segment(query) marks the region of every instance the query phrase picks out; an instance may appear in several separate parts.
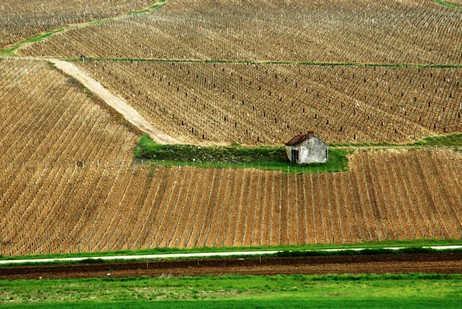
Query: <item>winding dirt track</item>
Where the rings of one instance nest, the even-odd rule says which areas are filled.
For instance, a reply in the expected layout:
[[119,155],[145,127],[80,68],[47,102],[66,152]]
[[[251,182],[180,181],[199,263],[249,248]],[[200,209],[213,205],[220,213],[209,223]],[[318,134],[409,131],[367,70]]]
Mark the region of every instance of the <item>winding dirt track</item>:
[[0,268],[0,279],[32,279],[87,278],[100,278],[110,276],[115,278],[147,276],[151,277],[164,276],[187,276],[232,274],[249,275],[302,274],[377,274],[392,273],[396,274],[411,273],[425,273],[462,274],[462,253],[431,253],[427,254],[397,254],[375,255],[317,257],[263,258],[203,259],[195,259],[168,261],[150,261],[115,263],[62,265],[38,266],[25,266]]

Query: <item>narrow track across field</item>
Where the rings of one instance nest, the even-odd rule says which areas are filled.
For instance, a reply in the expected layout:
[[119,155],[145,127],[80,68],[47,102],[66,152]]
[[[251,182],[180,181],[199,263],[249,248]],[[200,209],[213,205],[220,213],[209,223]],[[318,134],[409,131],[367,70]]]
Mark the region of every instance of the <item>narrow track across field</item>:
[[161,144],[177,144],[181,142],[161,131],[149,122],[132,107],[121,97],[116,95],[111,92],[101,84],[75,65],[71,63],[56,59],[49,59],[49,61],[55,65],[55,67],[61,70],[66,74],[71,76],[77,80],[119,113],[128,121],[142,131],[148,133],[152,139]]

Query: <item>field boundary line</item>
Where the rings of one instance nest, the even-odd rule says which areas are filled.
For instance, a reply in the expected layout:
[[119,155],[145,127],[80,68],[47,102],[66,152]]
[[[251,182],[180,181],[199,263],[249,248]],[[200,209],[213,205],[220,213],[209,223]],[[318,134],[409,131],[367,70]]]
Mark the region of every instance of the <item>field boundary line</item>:
[[[0,265],[13,264],[36,263],[68,262],[78,262],[88,260],[103,260],[107,261],[124,260],[162,259],[193,258],[225,257],[250,256],[254,256],[271,255],[284,252],[283,250],[268,250],[264,251],[240,251],[196,253],[159,254],[145,255],[127,255],[105,256],[78,257],[72,258],[57,258],[35,259],[13,260],[1,260]],[[358,248],[348,248],[326,249],[306,250],[306,252],[331,252],[354,251],[358,252],[370,249],[365,247]],[[462,249],[462,245],[452,245],[450,246],[422,246],[423,249],[444,250],[455,250]],[[382,250],[401,250],[407,247],[383,247]]]
[[118,15],[89,21],[77,24],[66,24],[59,28],[52,29],[35,35],[22,41],[11,44],[0,49],[0,56],[4,55],[15,56],[13,57],[19,56],[15,53],[23,47],[32,44],[42,41],[56,34],[76,29],[99,25],[109,22],[113,21],[118,20],[136,15],[144,14],[152,12],[166,4],[168,0],[159,0],[154,2],[150,6],[136,10],[131,11]]
[[456,4],[449,1],[441,0],[434,0],[433,2],[442,6],[448,7],[453,9],[457,9],[461,10],[462,8],[461,6]]
[[285,65],[306,66],[310,66],[314,67],[318,66],[333,67],[373,68],[375,67],[379,68],[424,69],[462,69],[462,64],[436,64],[414,63],[372,63],[350,62],[327,62],[305,61],[283,61],[239,59],[178,59],[174,58],[170,59],[160,58],[118,58],[96,57],[88,57],[40,56],[27,56],[9,55],[4,53],[4,50],[0,50],[0,58],[10,58],[34,61],[41,61],[53,59],[69,62],[93,62],[97,61],[106,62],[124,62],[171,63],[190,63],[213,64],[237,64],[260,65]]
[[220,64],[242,64],[265,65],[289,65],[312,66],[327,66],[350,67],[375,67],[398,68],[408,68],[431,69],[440,69],[451,68],[458,69],[462,68],[462,64],[436,64],[414,63],[373,63],[351,62],[327,62],[305,61],[291,61],[269,60],[234,59],[180,59],[174,58],[170,59],[162,58],[120,58],[98,57],[54,57],[67,61],[74,62],[97,61],[120,62],[143,62],[166,63],[197,63]]
[[141,115],[139,114],[137,110],[130,106],[125,99],[112,93],[99,82],[91,77],[84,71],[75,65],[71,63],[55,59],[48,59],[56,68],[71,76],[77,80],[119,113],[128,121],[142,131],[148,133],[152,139],[161,144],[179,144],[180,141],[162,131],[154,126]]

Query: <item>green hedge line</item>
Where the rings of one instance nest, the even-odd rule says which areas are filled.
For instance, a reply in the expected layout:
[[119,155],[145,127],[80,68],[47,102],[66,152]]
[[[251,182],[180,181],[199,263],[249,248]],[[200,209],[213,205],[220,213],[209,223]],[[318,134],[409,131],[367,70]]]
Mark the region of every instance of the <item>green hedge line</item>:
[[353,250],[327,251],[282,251],[275,254],[274,256],[281,257],[293,257],[316,256],[351,256],[364,255],[399,254],[414,254],[437,253],[462,253],[462,249],[456,249],[438,250],[430,248],[414,247],[407,248],[403,248],[394,250],[392,249],[383,249],[379,248],[375,249]]

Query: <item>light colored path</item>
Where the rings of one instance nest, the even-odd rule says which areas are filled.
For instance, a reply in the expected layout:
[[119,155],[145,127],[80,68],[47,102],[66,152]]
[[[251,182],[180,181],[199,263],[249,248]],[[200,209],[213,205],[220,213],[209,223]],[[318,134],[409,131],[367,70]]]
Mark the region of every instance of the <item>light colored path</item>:
[[114,94],[107,89],[100,83],[91,77],[84,71],[72,63],[56,59],[48,59],[48,61],[54,64],[56,68],[57,68],[76,79],[92,92],[103,100],[107,104],[113,108],[119,113],[128,121],[142,131],[148,133],[153,140],[162,144],[179,144],[180,141],[166,134],[154,126],[141,115],[132,107],[128,104],[126,100],[121,97]]
[[[238,252],[219,252],[197,253],[171,254],[138,255],[103,256],[100,257],[96,256],[87,257],[67,258],[30,259],[18,260],[1,260],[0,265],[9,264],[39,263],[62,262],[66,261],[69,262],[76,262],[91,259],[97,259],[114,261],[119,260],[165,259],[186,258],[195,258],[218,257],[231,257],[261,255],[266,255],[275,254],[283,251],[240,251]],[[427,246],[421,247],[438,250],[462,249],[462,245],[455,245],[453,246]],[[317,251],[334,252],[350,250],[355,251],[361,251],[367,248],[346,248],[344,249],[328,249],[306,250],[309,251]],[[380,249],[397,250],[402,249],[405,247],[385,247]]]

